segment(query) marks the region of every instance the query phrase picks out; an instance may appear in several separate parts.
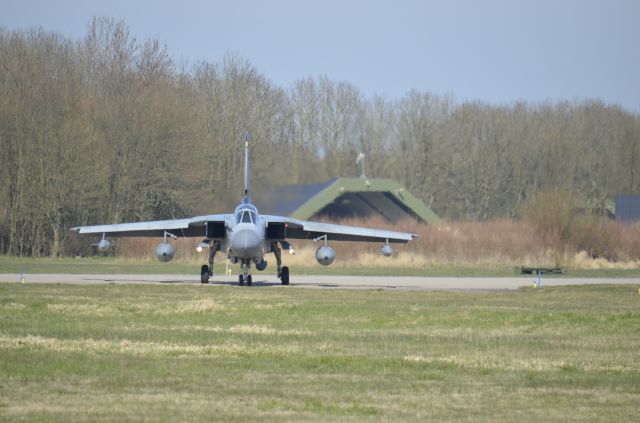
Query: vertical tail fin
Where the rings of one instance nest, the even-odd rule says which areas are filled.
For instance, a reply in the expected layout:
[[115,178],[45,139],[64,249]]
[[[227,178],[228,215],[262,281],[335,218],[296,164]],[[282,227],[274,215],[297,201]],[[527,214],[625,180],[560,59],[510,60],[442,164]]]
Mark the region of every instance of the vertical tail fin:
[[248,142],[249,136],[248,131],[245,135],[245,141],[244,164],[244,183],[243,202],[248,203],[250,202],[249,193],[249,184],[250,180],[249,169],[249,153]]

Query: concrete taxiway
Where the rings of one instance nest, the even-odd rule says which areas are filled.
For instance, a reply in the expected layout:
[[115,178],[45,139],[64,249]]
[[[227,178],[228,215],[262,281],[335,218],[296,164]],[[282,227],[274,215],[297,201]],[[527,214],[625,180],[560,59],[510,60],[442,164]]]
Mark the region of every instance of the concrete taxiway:
[[[341,289],[377,289],[418,291],[431,290],[472,291],[503,290],[511,290],[526,286],[532,286],[536,278],[531,276],[527,277],[516,276],[512,277],[414,277],[370,276],[302,275],[292,275],[290,287],[298,288]],[[179,284],[200,285],[199,275],[172,275],[82,274],[24,274],[26,284],[58,283],[92,285],[105,284]],[[553,277],[546,278],[542,276],[541,286],[583,285],[590,284],[633,284],[640,285],[640,278],[587,278]],[[273,275],[254,274],[253,288],[280,286],[280,281]],[[237,276],[215,275],[207,286],[238,286]],[[20,274],[0,274],[0,283],[20,283]]]

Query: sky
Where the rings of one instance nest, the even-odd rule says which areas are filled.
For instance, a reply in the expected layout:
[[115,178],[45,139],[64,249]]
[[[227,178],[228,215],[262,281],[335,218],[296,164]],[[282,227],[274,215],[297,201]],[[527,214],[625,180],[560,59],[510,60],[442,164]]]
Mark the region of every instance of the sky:
[[178,63],[188,65],[201,61],[220,62],[226,53],[231,52],[249,60],[257,70],[277,85],[287,89],[297,79],[324,75],[334,80],[350,82],[366,96],[382,95],[390,99],[398,99],[413,89],[451,96],[459,101],[480,101],[502,105],[524,100],[531,103],[565,100],[601,99],[606,103],[619,105],[634,113],[640,113],[640,0],[451,0],[445,1],[415,0],[234,0],[171,0],[0,0],[0,27],[10,30],[40,27],[74,38],[82,38],[93,15],[123,20],[137,39],[158,38]]

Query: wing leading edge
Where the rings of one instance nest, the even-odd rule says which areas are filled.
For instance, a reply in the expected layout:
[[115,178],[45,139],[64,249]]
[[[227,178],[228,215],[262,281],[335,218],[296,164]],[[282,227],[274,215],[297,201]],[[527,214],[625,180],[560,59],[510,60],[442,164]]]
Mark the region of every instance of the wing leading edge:
[[207,222],[225,222],[226,215],[209,215],[205,216],[199,216],[190,218],[158,221],[149,221],[143,222],[88,226],[82,226],[69,229],[80,234],[102,234],[113,237],[160,237],[164,236],[165,231],[180,237],[200,237],[206,235],[206,231],[205,226]]
[[[263,215],[268,225],[273,223],[286,224],[286,239],[313,239],[325,235],[332,241],[344,241],[405,243],[419,237],[415,234],[327,223],[308,221],[279,216]],[[103,225],[73,227],[69,230],[82,234],[104,234],[111,237],[163,237],[165,232],[181,237],[200,237],[206,235],[205,225],[209,222],[223,223],[229,215],[209,215],[182,219]]]
[[322,236],[326,234],[329,240],[334,241],[387,242],[392,243],[405,243],[419,237],[415,234],[375,229],[343,225],[299,220],[280,216],[264,216],[267,220],[268,224],[273,223],[280,223],[286,225],[286,239],[313,239]]

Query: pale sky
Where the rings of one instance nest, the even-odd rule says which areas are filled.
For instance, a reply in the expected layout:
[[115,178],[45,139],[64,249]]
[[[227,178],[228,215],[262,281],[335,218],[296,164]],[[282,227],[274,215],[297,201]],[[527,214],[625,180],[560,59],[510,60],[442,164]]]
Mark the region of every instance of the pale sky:
[[640,0],[451,0],[447,1],[381,0],[264,0],[209,1],[199,0],[58,0],[0,0],[0,26],[6,29],[24,29],[38,26],[75,38],[83,37],[92,16],[105,16],[124,21],[138,39],[155,37],[165,44],[178,63],[193,64],[200,60],[220,62],[226,52],[234,52],[247,59],[266,77],[284,89],[301,77],[325,75],[331,79],[350,82],[366,96],[381,94],[390,99],[398,99],[411,89],[452,95],[459,100],[479,100],[495,104],[508,104],[520,100],[532,102],[598,98],[610,104],[618,104],[635,113],[640,113]]

